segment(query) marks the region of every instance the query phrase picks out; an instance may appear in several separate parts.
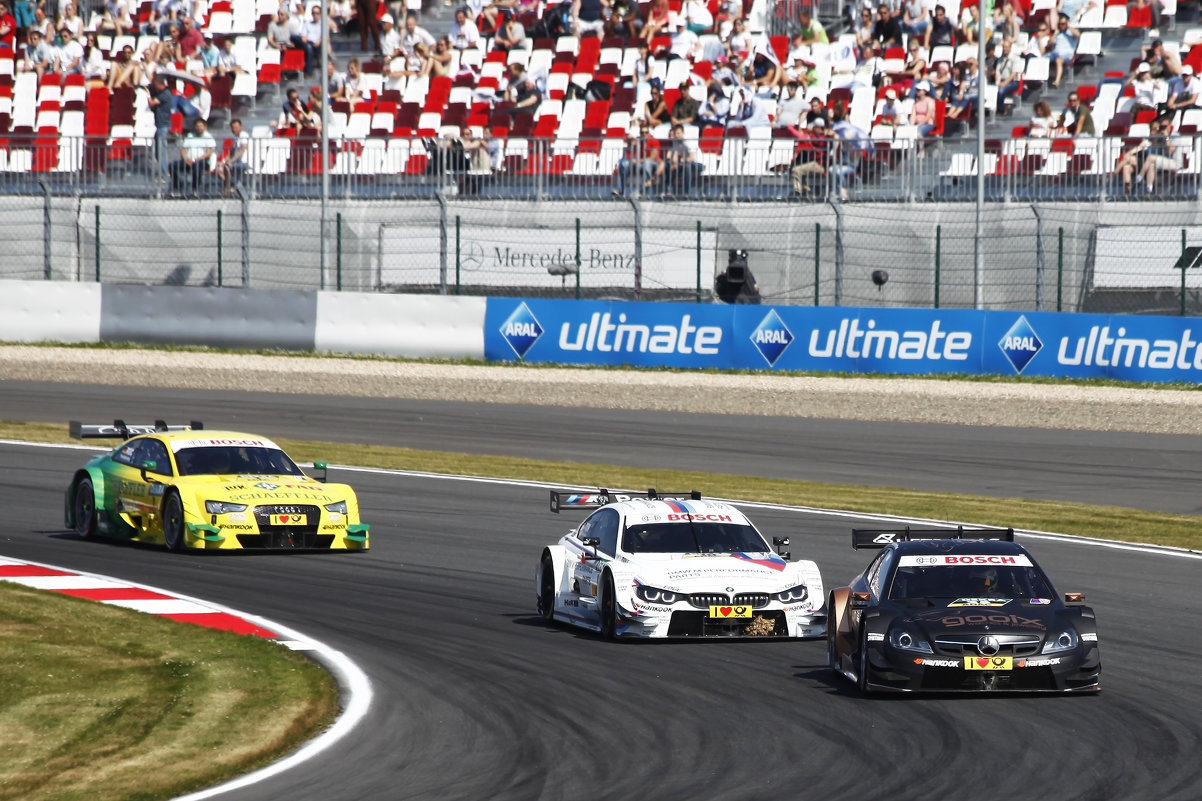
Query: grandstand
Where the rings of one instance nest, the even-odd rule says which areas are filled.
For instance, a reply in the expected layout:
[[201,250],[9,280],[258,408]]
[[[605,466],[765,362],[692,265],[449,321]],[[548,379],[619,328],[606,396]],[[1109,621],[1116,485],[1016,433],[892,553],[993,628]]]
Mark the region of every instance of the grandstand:
[[[531,36],[510,52],[490,48],[491,36],[481,36],[481,46],[455,52],[448,76],[388,78],[387,66],[344,34],[333,38],[341,62],[354,55],[363,59],[364,101],[331,105],[328,153],[323,160],[317,130],[278,124],[280,101],[290,87],[309,93],[300,50],[281,53],[267,46],[265,31],[279,0],[196,0],[193,17],[218,39],[231,38],[247,72],[205,80],[215,137],[228,153],[228,121],[241,116],[254,136],[244,188],[258,197],[316,197],[324,163],[338,192],[349,197],[427,198],[449,186],[484,197],[612,199],[616,171],[647,98],[651,79],[662,80],[669,109],[686,81],[699,101],[726,45],[714,31],[701,34],[699,52],[694,59],[655,59],[644,80],[636,78],[638,51],[631,40],[595,35]],[[1126,0],[1105,0],[1076,23],[1083,33],[1062,85],[1051,86],[1052,64],[1048,56],[1026,56],[1014,108],[998,108],[995,86],[982,97],[988,116],[984,164],[976,164],[975,131],[954,129],[940,100],[932,143],[924,148],[914,125],[887,125],[879,118],[887,87],[907,91],[913,78],[903,75],[904,47],[887,48],[883,54],[888,84],[863,86],[852,73],[832,69],[834,49],[855,47],[855,35],[841,18],[827,19],[831,42],[807,47],[817,79],[805,92],[831,110],[841,104],[867,139],[852,158],[845,143],[800,140],[790,128],[745,124],[686,126],[685,138],[704,169],[693,191],[701,198],[750,200],[956,200],[973,196],[978,167],[985,172],[989,199],[1082,199],[1123,194],[1114,170],[1124,150],[1146,137],[1157,111],[1133,111],[1134,91],[1125,81],[1153,36],[1147,7],[1128,12]],[[166,190],[152,181],[154,121],[143,90],[90,85],[81,74],[39,76],[20,69],[21,41],[0,46],[0,191],[156,196]],[[1170,116],[1174,166],[1166,169],[1153,197],[1197,197],[1202,170],[1201,107],[1174,111]],[[1072,89],[1091,107],[1098,136],[1029,138],[1031,107],[1041,98],[1059,113]],[[1193,28],[1198,6],[1165,1],[1158,35],[1183,64],[1202,71],[1202,28]],[[784,0],[744,0],[743,13],[779,62],[788,56],[796,6]],[[494,157],[491,168],[473,171],[439,158],[436,139],[458,136],[464,126],[491,141]],[[517,114],[494,96],[508,65],[517,62],[545,80],[542,102]],[[1022,49],[1038,24],[1055,13],[1051,0],[1018,0],[1024,22],[1015,47]],[[832,168],[797,185],[788,172],[801,150],[817,148]],[[114,60],[127,43],[142,53],[157,36],[98,36],[105,59]],[[960,63],[977,54],[975,43],[933,48],[929,62]],[[437,5],[423,13],[423,24],[437,32],[449,23],[449,8]],[[569,87],[604,83],[609,98],[583,99]],[[541,2],[519,18],[532,35],[546,9]],[[770,119],[778,111],[780,88],[760,97]],[[180,80],[176,91],[193,96],[200,81]],[[213,176],[201,193],[220,196],[223,184]],[[197,62],[173,64],[180,74],[199,73]],[[149,20],[151,3],[143,0],[134,16]],[[669,47],[668,36],[652,38],[652,52]],[[85,17],[88,31],[97,30],[99,10]],[[172,132],[182,135],[185,121],[177,112]],[[959,16],[957,0],[948,0],[949,17]],[[660,125],[651,134],[664,141],[668,127]],[[672,189],[661,185],[647,193],[653,198]],[[1169,91],[1161,81],[1157,101]]]

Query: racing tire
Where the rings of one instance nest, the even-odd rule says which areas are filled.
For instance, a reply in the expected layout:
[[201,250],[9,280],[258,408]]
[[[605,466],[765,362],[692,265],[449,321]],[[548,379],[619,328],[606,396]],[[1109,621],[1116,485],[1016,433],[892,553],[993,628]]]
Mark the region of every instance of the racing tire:
[[860,643],[858,659],[857,684],[858,688],[863,695],[872,695],[869,683],[868,677],[869,665],[867,651],[867,634],[866,630],[862,630],[860,636]]
[[539,613],[545,623],[550,624],[554,621],[555,590],[554,569],[553,560],[549,554],[544,554],[542,559],[539,592]]
[[168,550],[176,553],[184,551],[186,547],[185,526],[181,500],[177,492],[172,492],[164,498],[163,511],[163,525],[164,541]]
[[600,607],[601,623],[601,637],[607,641],[616,639],[617,620],[616,607],[616,596],[612,574],[606,573],[603,582]]
[[84,477],[77,483],[74,499],[74,529],[77,535],[88,539],[96,534],[97,518],[94,487],[90,478]]
[[835,607],[833,593],[828,599],[829,616],[827,622],[827,652],[828,666],[833,673],[840,676],[842,675],[837,643],[838,631],[838,623],[837,616],[834,612]]

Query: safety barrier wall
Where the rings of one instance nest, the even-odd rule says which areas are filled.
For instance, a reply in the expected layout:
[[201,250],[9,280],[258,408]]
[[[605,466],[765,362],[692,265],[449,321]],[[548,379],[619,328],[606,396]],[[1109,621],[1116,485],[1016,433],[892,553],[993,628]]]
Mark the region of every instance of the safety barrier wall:
[[466,358],[572,364],[903,374],[990,374],[1196,383],[1202,375],[1202,319],[1185,317],[852,307],[812,307],[422,296],[19,281],[0,281],[0,341],[130,342],[373,353],[410,357]]

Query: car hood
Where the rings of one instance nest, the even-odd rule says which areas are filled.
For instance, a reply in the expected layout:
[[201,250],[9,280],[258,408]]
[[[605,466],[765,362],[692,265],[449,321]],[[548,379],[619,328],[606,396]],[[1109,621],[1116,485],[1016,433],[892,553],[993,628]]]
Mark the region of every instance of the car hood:
[[338,492],[341,485],[326,485],[309,478],[290,475],[204,475],[182,477],[178,482],[179,486],[191,488],[210,499],[249,504],[272,503],[326,503],[341,499],[342,493]]
[[640,554],[630,562],[637,567],[637,576],[641,581],[663,588],[687,592],[720,589],[733,585],[737,591],[778,591],[798,583],[798,572],[783,558],[770,552],[723,554]]
[[994,634],[1033,634],[1043,636],[1051,630],[1058,630],[1064,625],[1060,620],[1064,605],[1054,598],[1032,599],[1004,599],[940,598],[927,600],[929,607],[901,606],[897,620],[917,627],[929,637],[947,634],[977,635]]

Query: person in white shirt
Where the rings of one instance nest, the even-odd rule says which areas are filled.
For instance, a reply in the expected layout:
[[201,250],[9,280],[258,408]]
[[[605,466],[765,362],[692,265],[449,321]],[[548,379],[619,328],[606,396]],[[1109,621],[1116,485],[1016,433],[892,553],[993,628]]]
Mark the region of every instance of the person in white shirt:
[[82,68],[84,60],[84,51],[82,46],[69,29],[64,29],[61,33],[63,43],[58,50],[58,60],[55,70],[59,75],[76,74],[82,74]]
[[470,47],[476,47],[480,37],[477,27],[468,17],[467,8],[461,8],[456,11],[455,22],[451,25],[449,33],[453,46],[457,49],[462,51]]
[[686,20],[680,16],[676,21],[669,48],[668,59],[679,58],[690,60],[700,55],[701,50],[700,41],[698,35],[688,28]]
[[395,56],[399,55],[402,48],[402,37],[396,28],[393,16],[389,12],[380,19],[382,32],[380,49],[385,60],[390,60]]
[[407,12],[405,19],[405,32],[401,41],[401,48],[407,56],[413,56],[416,43],[420,42],[428,48],[433,48],[437,41],[426,29],[419,26],[416,12]]

